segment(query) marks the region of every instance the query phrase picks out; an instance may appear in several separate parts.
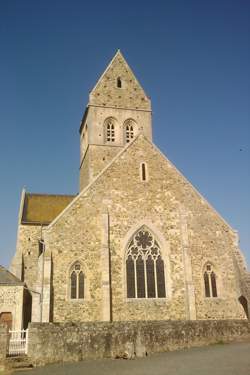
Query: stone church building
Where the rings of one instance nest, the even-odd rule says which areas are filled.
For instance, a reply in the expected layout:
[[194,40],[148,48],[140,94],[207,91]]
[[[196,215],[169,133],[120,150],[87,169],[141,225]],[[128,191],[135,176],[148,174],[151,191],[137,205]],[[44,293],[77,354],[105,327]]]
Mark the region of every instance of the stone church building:
[[122,55],[119,49],[89,95],[89,101],[82,119],[80,129],[80,193],[74,196],[68,195],[35,194],[27,191],[22,192],[19,217],[17,247],[10,270],[29,291],[31,300],[31,320],[35,322],[163,320],[240,319],[248,319],[250,299],[250,275],[247,270],[243,256],[239,250],[237,234],[215,210],[152,142],[152,117],[151,102]]

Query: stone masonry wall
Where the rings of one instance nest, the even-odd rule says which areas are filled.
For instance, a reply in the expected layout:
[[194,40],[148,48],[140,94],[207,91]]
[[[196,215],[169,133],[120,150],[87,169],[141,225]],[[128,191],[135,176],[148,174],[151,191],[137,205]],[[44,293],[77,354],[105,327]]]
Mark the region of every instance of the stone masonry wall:
[[132,358],[135,356],[140,357],[154,353],[174,350],[196,346],[208,345],[214,343],[228,342],[235,340],[250,339],[250,323],[246,321],[231,321],[194,321],[142,322],[96,323],[68,324],[36,323],[31,323],[29,327],[29,336],[28,355],[34,365],[43,365],[49,363],[58,362],[79,361],[84,359],[113,358]]
[[26,284],[30,289],[34,289],[36,285],[37,280],[38,264],[38,259],[39,253],[38,242],[41,238],[41,225],[24,225],[20,224],[18,242],[17,253],[21,254],[23,261],[23,279]]
[[18,330],[22,329],[23,319],[23,299],[24,289],[22,285],[18,286],[12,285],[0,285],[0,313],[6,312],[10,312],[12,315],[12,329],[14,330]]
[[[148,98],[121,54],[118,52],[110,65],[102,77],[98,82],[95,88],[90,92],[89,104],[99,106],[107,106],[127,108],[138,108],[150,111],[151,107],[150,99]],[[120,77],[122,81],[122,88],[118,88],[116,83],[117,77]]]
[[0,370],[1,368],[1,363],[5,361],[7,350],[7,345],[8,339],[7,326],[2,324],[0,324]]
[[[181,175],[168,160],[163,157],[144,136],[139,136],[105,171],[85,193],[80,195],[73,205],[48,228],[45,234],[46,250],[52,253],[53,267],[53,281],[54,321],[90,321],[103,320],[101,313],[105,302],[103,298],[101,253],[102,245],[102,229],[101,216],[104,211],[109,213],[109,242],[111,273],[112,307],[113,321],[138,320],[167,320],[188,319],[187,310],[187,296],[192,300],[192,307],[196,314],[196,319],[245,319],[245,314],[238,300],[240,293],[233,258],[235,246],[234,232]],[[125,256],[126,247],[131,237],[145,223],[154,233],[159,241],[165,265],[167,299],[127,299],[126,293]],[[86,279],[86,296],[84,300],[72,301],[69,297],[69,268],[77,260],[82,263]],[[203,270],[207,261],[212,263],[216,272],[218,284],[218,298],[205,298],[204,291]],[[147,164],[148,177],[146,181],[141,181],[140,166],[143,161]],[[184,265],[184,256],[189,256],[190,262]],[[187,282],[187,271],[192,277]]]

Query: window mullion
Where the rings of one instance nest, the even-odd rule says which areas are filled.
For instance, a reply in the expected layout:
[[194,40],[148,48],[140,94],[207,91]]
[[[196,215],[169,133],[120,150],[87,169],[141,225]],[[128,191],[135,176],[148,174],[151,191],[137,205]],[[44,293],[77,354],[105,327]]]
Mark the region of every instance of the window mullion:
[[146,265],[146,261],[145,257],[143,257],[144,265],[144,269],[145,279],[144,277],[145,281],[145,297],[148,298],[148,294],[147,281],[147,274]]
[[135,278],[134,276],[135,282],[135,298],[137,298],[137,279],[136,264],[136,260],[134,260],[134,272]]
[[211,275],[210,271],[208,274],[209,286],[210,297],[213,297],[212,290]]
[[77,272],[76,275],[76,298],[79,299],[79,272]]
[[158,289],[157,280],[156,267],[156,263],[155,259],[153,259],[154,263],[154,272],[155,286],[155,293],[157,299],[158,297]]

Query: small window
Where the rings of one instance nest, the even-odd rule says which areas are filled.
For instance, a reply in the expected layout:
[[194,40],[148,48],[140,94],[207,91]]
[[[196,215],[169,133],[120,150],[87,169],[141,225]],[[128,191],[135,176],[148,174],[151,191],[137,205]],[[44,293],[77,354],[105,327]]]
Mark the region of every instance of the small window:
[[84,299],[84,275],[82,269],[81,264],[77,262],[71,269],[70,276],[70,298],[73,299]]
[[140,169],[141,176],[141,180],[143,181],[147,181],[147,168],[146,163],[142,162],[144,163],[141,163],[140,167],[141,171]]
[[120,77],[118,77],[117,80],[117,88],[122,88],[122,81]]
[[217,278],[215,273],[213,269],[213,267],[210,263],[206,265],[205,270],[203,276],[205,293],[205,297],[209,297],[207,298],[213,297],[217,297]]
[[39,255],[37,256],[39,256],[44,252],[45,248],[45,244],[43,240],[42,239],[38,241]]

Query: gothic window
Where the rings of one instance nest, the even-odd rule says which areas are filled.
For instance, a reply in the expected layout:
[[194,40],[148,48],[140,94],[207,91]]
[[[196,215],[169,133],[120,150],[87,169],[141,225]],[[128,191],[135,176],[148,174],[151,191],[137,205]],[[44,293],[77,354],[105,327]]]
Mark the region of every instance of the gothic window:
[[213,269],[213,266],[209,263],[205,266],[205,270],[203,276],[204,281],[205,297],[217,297],[217,288],[216,275]]
[[105,132],[105,142],[108,143],[114,143],[115,141],[115,122],[113,118],[108,118],[105,122],[104,130]]
[[117,80],[117,88],[122,88],[122,81],[120,77],[118,77]]
[[134,138],[136,129],[136,124],[134,120],[130,119],[129,119],[125,121],[124,126],[125,143],[129,143]]
[[71,269],[70,274],[70,298],[73,299],[84,299],[84,276],[81,265],[78,261],[77,263],[75,263]]
[[152,233],[144,226],[139,230],[137,231],[130,242],[126,252],[126,271],[127,293],[127,298],[166,298],[164,263],[162,258],[159,244]]

